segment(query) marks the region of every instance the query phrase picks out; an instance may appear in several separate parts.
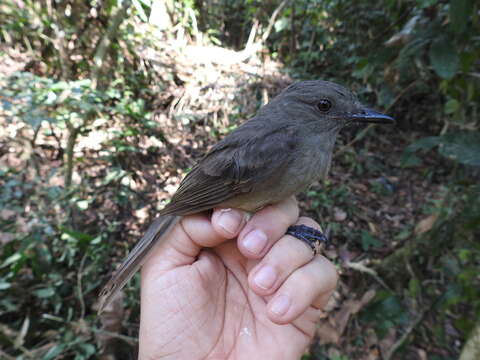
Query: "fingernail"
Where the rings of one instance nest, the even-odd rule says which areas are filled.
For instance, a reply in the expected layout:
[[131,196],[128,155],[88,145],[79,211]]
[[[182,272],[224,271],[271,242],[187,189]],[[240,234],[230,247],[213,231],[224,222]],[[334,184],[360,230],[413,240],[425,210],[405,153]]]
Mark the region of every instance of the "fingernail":
[[285,314],[288,310],[291,304],[290,298],[286,295],[280,295],[274,299],[270,306],[270,311],[280,316]]
[[223,230],[232,235],[236,235],[242,223],[244,218],[244,214],[236,210],[228,209],[221,209],[217,222],[218,226],[220,226]]
[[260,254],[265,247],[268,239],[266,235],[263,231],[257,229],[252,231],[245,236],[242,242],[246,250],[253,254]]
[[254,281],[257,286],[261,288],[266,290],[271,288],[275,282],[277,277],[275,270],[270,266],[263,266],[257,273],[254,277]]

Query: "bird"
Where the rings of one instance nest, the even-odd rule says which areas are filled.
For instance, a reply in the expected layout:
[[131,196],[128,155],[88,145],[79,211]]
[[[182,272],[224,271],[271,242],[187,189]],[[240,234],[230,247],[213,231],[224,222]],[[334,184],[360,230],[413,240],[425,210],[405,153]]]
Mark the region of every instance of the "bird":
[[[394,124],[394,118],[363,106],[355,94],[344,86],[326,80],[309,80],[293,83],[260,109],[255,116],[241,125],[213,146],[198,162],[184,178],[168,204],[161,210],[144,235],[127,256],[99,294],[99,313],[101,313],[128,281],[139,269],[153,248],[162,242],[182,217],[217,208],[235,208],[253,213],[268,205],[274,204],[307,189],[312,182],[326,177],[330,167],[335,142],[340,129],[353,124],[363,123]],[[288,233],[308,243],[316,254],[319,240],[326,240],[320,231],[304,226],[289,227]]]

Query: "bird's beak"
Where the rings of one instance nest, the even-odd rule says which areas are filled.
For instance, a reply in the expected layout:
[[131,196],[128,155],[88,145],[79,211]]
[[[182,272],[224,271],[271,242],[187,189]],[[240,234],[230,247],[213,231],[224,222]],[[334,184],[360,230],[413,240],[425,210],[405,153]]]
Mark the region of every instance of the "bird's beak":
[[371,109],[365,108],[361,108],[358,112],[351,114],[347,117],[350,121],[354,122],[365,123],[390,124],[394,124],[395,120],[391,117],[387,115],[377,112]]

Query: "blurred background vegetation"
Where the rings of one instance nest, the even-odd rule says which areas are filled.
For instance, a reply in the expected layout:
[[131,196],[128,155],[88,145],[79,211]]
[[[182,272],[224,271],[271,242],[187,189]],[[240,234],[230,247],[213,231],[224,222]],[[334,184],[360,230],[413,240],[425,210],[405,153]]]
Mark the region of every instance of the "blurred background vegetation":
[[0,2],[0,359],[135,359],[139,312],[138,277],[127,286],[123,302],[100,319],[95,314],[99,288],[173,192],[184,173],[215,141],[249,117],[265,102],[294,80],[325,79],[342,83],[354,89],[363,101],[397,118],[397,127],[347,129],[339,140],[330,177],[299,198],[304,212],[331,227],[336,248],[327,254],[337,265],[342,279],[304,359],[480,359],[480,144],[479,121],[480,42],[479,3],[472,0],[402,0],[357,1],[337,0],[266,1],[200,0],[8,0]]

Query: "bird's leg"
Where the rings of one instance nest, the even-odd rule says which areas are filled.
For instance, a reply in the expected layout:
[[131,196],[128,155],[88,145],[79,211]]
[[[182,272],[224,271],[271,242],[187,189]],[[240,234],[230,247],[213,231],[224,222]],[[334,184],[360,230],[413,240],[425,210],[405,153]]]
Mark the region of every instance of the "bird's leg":
[[293,225],[288,228],[286,234],[293,236],[300,240],[304,241],[312,250],[315,255],[321,251],[323,246],[327,246],[331,244],[329,240],[326,235],[321,231],[305,225]]

